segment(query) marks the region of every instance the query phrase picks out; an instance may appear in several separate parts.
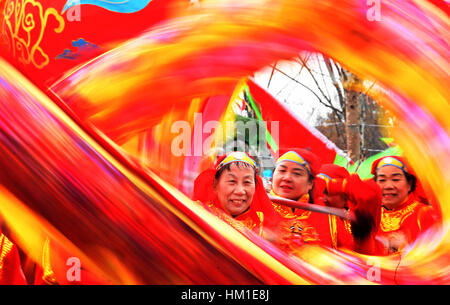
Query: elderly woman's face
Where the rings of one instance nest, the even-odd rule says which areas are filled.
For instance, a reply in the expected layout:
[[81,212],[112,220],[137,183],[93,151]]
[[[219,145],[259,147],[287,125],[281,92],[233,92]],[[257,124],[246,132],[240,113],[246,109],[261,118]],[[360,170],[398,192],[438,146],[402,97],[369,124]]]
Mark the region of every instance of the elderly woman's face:
[[399,206],[408,196],[411,187],[407,180],[403,171],[399,168],[395,166],[387,165],[382,167],[377,170],[377,175],[376,182],[380,187],[382,191],[382,204],[389,208],[394,208]]
[[294,162],[288,161],[282,161],[276,168],[273,174],[272,183],[272,188],[275,193],[279,196],[289,199],[293,200],[297,200],[303,195],[307,193],[312,189],[313,183],[309,181],[309,175],[306,169],[302,166]]
[[256,184],[255,183],[255,175],[254,170],[250,167],[237,166],[236,164],[232,163],[229,170],[224,170],[218,180],[215,181],[215,186],[214,188],[218,196],[219,202],[223,209],[234,217],[241,215],[249,209],[255,193]]

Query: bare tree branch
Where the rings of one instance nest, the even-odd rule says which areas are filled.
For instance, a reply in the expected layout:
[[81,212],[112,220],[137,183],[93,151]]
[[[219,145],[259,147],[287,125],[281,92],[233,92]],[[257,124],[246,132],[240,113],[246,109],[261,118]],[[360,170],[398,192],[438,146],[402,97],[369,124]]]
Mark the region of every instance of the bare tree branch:
[[332,80],[334,86],[337,92],[338,96],[339,103],[343,110],[344,108],[345,110],[345,100],[344,95],[337,79],[330,60],[328,57],[324,57],[324,61],[329,73]]
[[[326,106],[331,109],[335,112],[340,121],[344,122],[345,121],[345,117],[344,112],[340,109],[336,108],[332,103],[332,101],[330,97],[326,95],[320,86],[316,78],[309,67],[307,65],[299,56],[300,62],[301,60],[303,64],[311,76],[317,87],[321,93],[324,98],[328,103]],[[323,101],[322,104],[324,104]]]
[[317,87],[324,98],[332,107],[331,98],[324,93],[322,89],[314,75],[311,70],[303,60],[299,57],[300,60],[307,70],[311,76]]
[[[330,75],[328,75],[328,76],[324,74],[321,67],[321,63],[319,58],[319,54],[316,54],[316,58],[318,63],[318,65],[320,72],[319,74],[322,76],[322,80],[326,91],[327,93],[327,95],[331,97],[331,93],[330,95],[327,85],[325,81],[325,77],[330,77]],[[323,54],[322,57],[323,58],[324,58]]]
[[342,118],[339,116],[340,110],[336,108],[332,105],[330,105],[322,101],[322,100],[317,94],[317,93],[307,86],[303,84],[294,78],[293,78],[284,72],[275,67],[275,70],[287,77],[293,81],[297,83],[308,90],[312,93],[314,94],[314,95],[318,100],[321,104],[333,110],[339,118],[340,119]]
[[277,62],[275,62],[274,66],[271,73],[267,86],[267,90],[269,87],[271,82],[275,69],[275,68],[277,64]]
[[[293,78],[296,78],[301,75],[301,73],[304,67],[304,65],[301,65],[300,69],[296,76]],[[275,96],[277,96],[284,90],[285,90],[289,83],[288,83],[282,88],[281,88]],[[312,54],[308,54],[307,59],[306,57],[305,62],[308,62],[311,55]],[[290,94],[289,95],[290,97]]]

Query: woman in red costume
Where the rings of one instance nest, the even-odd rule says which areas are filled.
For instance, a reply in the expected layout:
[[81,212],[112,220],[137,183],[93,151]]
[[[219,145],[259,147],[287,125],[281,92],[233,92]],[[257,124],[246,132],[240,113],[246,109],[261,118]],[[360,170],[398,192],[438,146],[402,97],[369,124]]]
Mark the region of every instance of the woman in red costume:
[[[272,178],[272,186],[271,195],[303,203],[311,204],[316,203],[322,186],[314,180],[317,175],[321,165],[318,157],[310,151],[302,149],[289,149],[287,150],[280,150],[281,154],[280,158],[276,161],[276,165]],[[296,241],[300,243],[322,243],[322,236],[326,235],[328,224],[327,215],[307,210],[292,208],[286,205],[274,203],[273,204],[278,213],[285,218],[293,220],[290,224],[290,230],[296,237]]]
[[374,179],[381,189],[382,193],[381,221],[379,230],[376,238],[384,244],[384,254],[389,254],[402,251],[405,247],[413,242],[421,232],[427,230],[429,227],[437,222],[439,218],[437,213],[429,203],[418,179],[410,164],[403,157],[393,156],[388,156],[376,160],[372,165],[372,172]]
[[248,155],[242,152],[232,152],[227,155],[219,157],[214,167],[203,172],[197,177],[194,183],[194,194],[193,199],[201,202],[213,213],[237,229],[247,228],[260,236],[270,240],[275,239],[280,223],[283,219],[275,211],[265,191],[263,183],[261,179],[257,174],[257,169],[255,161]]

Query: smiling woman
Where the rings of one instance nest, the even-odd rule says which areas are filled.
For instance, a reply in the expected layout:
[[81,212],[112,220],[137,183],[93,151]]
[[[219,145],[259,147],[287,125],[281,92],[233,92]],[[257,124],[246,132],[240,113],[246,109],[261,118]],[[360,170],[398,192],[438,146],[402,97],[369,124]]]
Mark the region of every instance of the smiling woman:
[[425,197],[422,187],[411,167],[404,158],[396,156],[389,156],[378,159],[372,164],[372,172],[375,176],[374,179],[381,189],[382,193],[381,224],[376,238],[384,244],[386,254],[401,251],[416,239],[419,233],[427,229],[438,220],[437,212],[433,208]]
[[[321,163],[318,157],[313,153],[307,150],[296,148],[280,150],[281,156],[278,158],[272,179],[272,195],[304,203],[313,203],[318,197],[319,189],[322,189],[323,185],[316,185],[315,177],[318,173]],[[292,238],[299,240],[300,244],[305,243],[323,243],[323,238],[327,235],[328,221],[327,215],[311,211],[291,208],[285,205],[272,203],[276,210],[282,217],[292,220],[290,224],[290,230],[292,234]]]
[[231,216],[236,217],[246,212],[249,208],[255,192],[256,173],[253,167],[243,162],[233,162],[235,163],[230,163],[222,167],[217,173],[214,182],[214,190],[217,194],[219,202],[223,209],[228,212]]
[[282,219],[275,211],[266,193],[261,179],[257,174],[256,162],[248,155],[242,152],[232,152],[227,155],[219,157],[214,167],[203,172],[197,177],[194,183],[194,194],[193,199],[201,202],[213,213],[237,229],[243,229],[247,228],[259,235],[269,239],[278,228]]

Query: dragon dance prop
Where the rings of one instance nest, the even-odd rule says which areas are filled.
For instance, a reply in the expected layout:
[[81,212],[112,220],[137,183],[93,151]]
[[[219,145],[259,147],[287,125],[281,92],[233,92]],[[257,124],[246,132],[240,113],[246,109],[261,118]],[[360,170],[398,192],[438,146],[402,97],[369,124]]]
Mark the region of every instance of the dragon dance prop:
[[[382,1],[381,21],[370,20],[366,1],[341,1],[338,6],[326,1],[280,1],[201,1],[199,5],[186,7],[184,2],[173,10],[171,16],[125,42],[117,43],[102,54],[97,53],[71,70],[58,66],[58,80],[49,76],[44,83],[34,73],[27,60],[17,60],[23,53],[10,53],[18,47],[11,39],[1,55],[23,72],[24,76],[3,59],[0,64],[1,188],[2,201],[0,212],[22,247],[37,261],[46,238],[70,254],[55,256],[56,266],[64,266],[66,256],[78,256],[88,269],[110,283],[180,283],[353,284],[436,284],[449,283],[449,234],[450,168],[449,109],[449,8],[443,1]],[[199,114],[205,114],[204,119],[225,123],[232,115],[228,97],[236,95],[235,88],[247,76],[277,60],[289,59],[304,50],[322,53],[339,62],[361,78],[377,83],[369,89],[360,87],[396,116],[401,124],[393,136],[413,166],[429,196],[435,198],[442,215],[442,222],[425,232],[403,254],[384,257],[371,257],[351,252],[341,252],[318,246],[305,245],[294,255],[287,255],[269,243],[249,233],[243,234],[211,215],[189,199],[180,177],[194,176],[213,162],[213,154],[173,155],[171,143],[178,137],[171,129],[174,123],[182,121],[194,128]],[[13,1],[5,1],[1,22],[5,25],[12,15]],[[367,277],[375,260],[380,270],[379,277],[371,280]],[[223,135],[208,130],[213,144]],[[52,75],[44,66],[35,73]],[[11,27],[3,26],[3,35]]]

